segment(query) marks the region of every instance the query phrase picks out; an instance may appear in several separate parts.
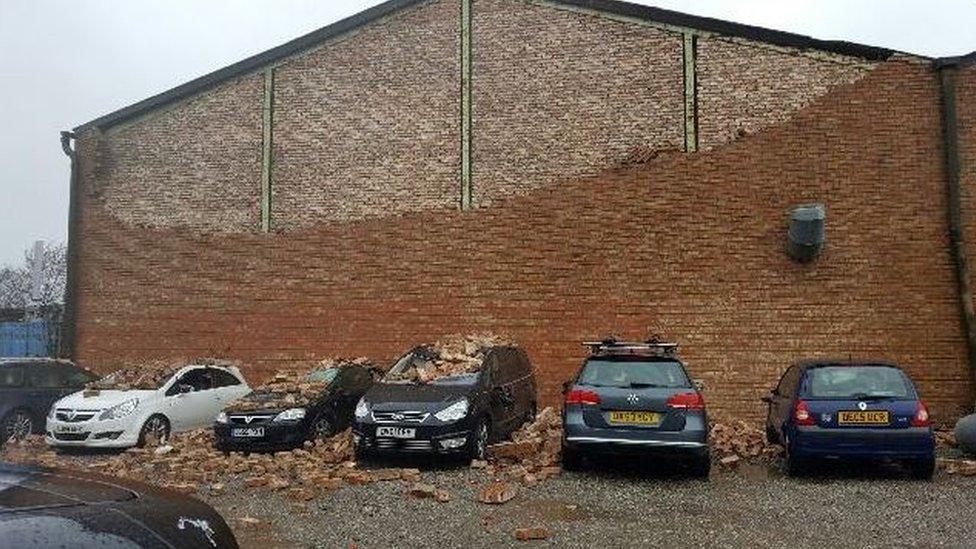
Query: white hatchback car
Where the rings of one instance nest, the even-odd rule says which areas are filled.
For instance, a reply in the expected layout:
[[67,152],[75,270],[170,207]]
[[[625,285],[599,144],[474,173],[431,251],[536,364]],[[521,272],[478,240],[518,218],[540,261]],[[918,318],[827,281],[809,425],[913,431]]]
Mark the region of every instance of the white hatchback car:
[[59,447],[121,448],[144,445],[148,441],[162,442],[172,433],[210,426],[219,412],[235,400],[252,392],[237,368],[207,365],[190,365],[163,379],[157,389],[107,390],[89,390],[76,392],[56,402],[52,407],[47,419],[45,440],[48,445]]

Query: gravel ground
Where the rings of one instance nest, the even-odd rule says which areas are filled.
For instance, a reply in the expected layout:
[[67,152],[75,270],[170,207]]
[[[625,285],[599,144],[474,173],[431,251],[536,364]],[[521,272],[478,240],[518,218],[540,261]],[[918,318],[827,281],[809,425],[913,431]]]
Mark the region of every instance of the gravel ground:
[[[974,528],[976,521],[976,479],[938,474],[933,482],[910,481],[896,468],[865,466],[820,471],[800,480],[784,477],[776,466],[744,464],[737,470],[715,470],[709,482],[684,478],[678,470],[649,471],[614,463],[585,473],[568,473],[531,488],[519,487],[516,499],[496,507],[474,501],[476,489],[491,479],[483,472],[462,467],[440,466],[424,469],[424,481],[451,492],[452,500],[446,503],[406,497],[406,485],[398,481],[342,488],[326,497],[304,503],[290,501],[278,495],[231,488],[224,495],[203,497],[229,520],[244,547],[496,547],[500,546],[619,547],[646,546],[697,547],[783,547],[816,544],[822,547],[976,547]],[[546,541],[516,542],[514,536],[516,527],[545,525],[551,533]],[[246,526],[234,520],[245,515],[262,519],[260,526]]]

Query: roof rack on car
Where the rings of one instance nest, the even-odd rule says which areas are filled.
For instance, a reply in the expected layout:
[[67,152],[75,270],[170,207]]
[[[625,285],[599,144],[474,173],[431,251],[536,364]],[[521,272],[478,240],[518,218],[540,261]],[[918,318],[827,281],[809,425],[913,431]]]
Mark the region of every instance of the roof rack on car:
[[678,344],[674,342],[663,342],[656,336],[644,342],[638,342],[620,341],[613,337],[604,339],[600,341],[593,341],[583,342],[584,346],[588,347],[592,355],[629,355],[652,356],[673,356],[676,352]]

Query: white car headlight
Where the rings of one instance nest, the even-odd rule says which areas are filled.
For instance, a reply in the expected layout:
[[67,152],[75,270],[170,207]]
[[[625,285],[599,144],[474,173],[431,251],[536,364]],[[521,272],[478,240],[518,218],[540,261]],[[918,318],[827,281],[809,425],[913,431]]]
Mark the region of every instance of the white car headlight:
[[354,414],[357,419],[362,419],[366,418],[369,414],[370,410],[369,403],[364,399],[366,398],[361,398],[357,404],[355,409]]
[[457,421],[465,417],[469,410],[469,401],[465,397],[454,403],[433,415],[442,422],[450,422]]
[[304,418],[306,414],[305,408],[292,408],[279,413],[274,417],[273,421],[277,422],[284,421],[296,421]]
[[220,424],[224,424],[228,423],[228,417],[226,413],[227,412],[220,411],[222,412],[218,413],[215,419],[215,422]]
[[136,410],[140,401],[136,397],[105,409],[99,416],[99,420],[111,420],[123,418]]

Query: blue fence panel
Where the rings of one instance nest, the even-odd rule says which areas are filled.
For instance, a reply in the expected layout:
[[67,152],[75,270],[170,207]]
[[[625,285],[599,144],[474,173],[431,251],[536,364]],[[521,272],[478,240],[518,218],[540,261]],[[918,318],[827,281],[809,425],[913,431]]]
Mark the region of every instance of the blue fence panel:
[[0,322],[0,357],[41,357],[50,355],[50,344],[51,340],[47,321],[41,320],[37,321],[17,322]]

